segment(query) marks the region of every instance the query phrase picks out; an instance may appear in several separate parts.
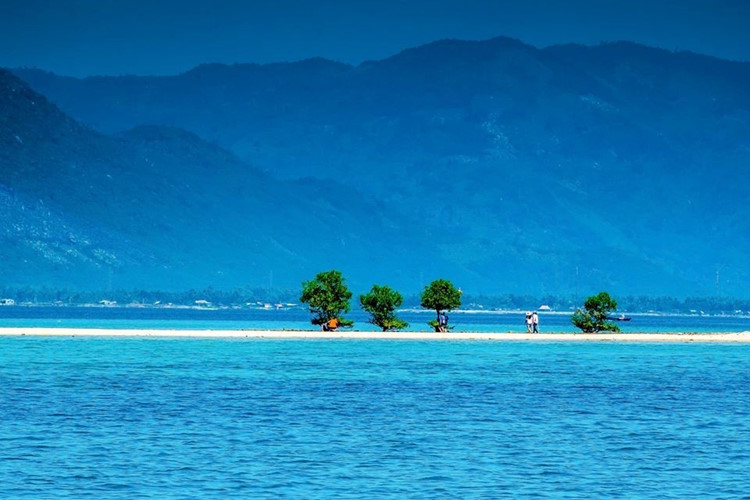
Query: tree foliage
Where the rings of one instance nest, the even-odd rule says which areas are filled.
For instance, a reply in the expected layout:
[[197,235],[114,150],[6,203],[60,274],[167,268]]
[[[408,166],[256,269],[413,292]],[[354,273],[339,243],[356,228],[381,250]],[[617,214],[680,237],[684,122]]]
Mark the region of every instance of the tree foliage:
[[461,304],[461,291],[455,288],[450,281],[442,279],[438,279],[427,285],[421,295],[421,305],[423,308],[435,310],[437,315],[436,319],[427,323],[437,331],[440,331],[439,324],[439,320],[441,312],[448,311],[458,308]]
[[617,302],[606,292],[600,292],[599,294],[589,297],[584,304],[584,309],[578,308],[573,315],[571,320],[574,325],[586,333],[594,333],[602,331],[619,331],[618,326],[607,320],[609,314],[617,310]]
[[302,282],[303,288],[300,301],[308,304],[310,313],[314,315],[310,322],[315,325],[322,325],[334,318],[338,319],[341,326],[349,327],[353,326],[353,321],[344,319],[342,315],[351,311],[349,302],[352,296],[352,292],[348,290],[341,272],[334,270],[318,273],[314,280]]
[[369,322],[379,327],[384,331],[399,330],[408,326],[408,323],[396,317],[395,309],[403,304],[403,298],[401,294],[387,286],[382,286],[374,285],[368,294],[360,295],[360,303],[363,309],[372,315]]

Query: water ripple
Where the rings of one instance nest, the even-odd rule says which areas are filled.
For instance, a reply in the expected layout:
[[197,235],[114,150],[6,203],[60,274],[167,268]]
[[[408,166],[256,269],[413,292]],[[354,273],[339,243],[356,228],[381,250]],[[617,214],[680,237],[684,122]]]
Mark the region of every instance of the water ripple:
[[7,339],[0,339],[0,480],[5,498],[417,498],[639,498],[740,497],[750,491],[750,453],[750,353],[747,346],[695,345],[599,345],[349,341],[331,342],[243,340]]

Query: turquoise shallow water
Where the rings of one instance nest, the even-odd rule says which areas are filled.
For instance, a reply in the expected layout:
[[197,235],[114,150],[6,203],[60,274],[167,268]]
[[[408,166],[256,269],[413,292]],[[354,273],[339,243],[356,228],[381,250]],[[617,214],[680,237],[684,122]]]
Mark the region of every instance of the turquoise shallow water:
[[748,498],[750,485],[750,346],[713,344],[533,343],[380,341],[149,339],[0,337],[0,481],[2,498],[522,498]]
[[[18,307],[0,307],[0,326],[13,327],[50,327],[136,329],[289,329],[311,329],[310,314],[302,308],[276,310],[238,309],[202,309],[115,307]],[[750,315],[717,316],[633,314],[632,321],[618,323],[624,332],[729,332],[750,331]],[[455,311],[450,313],[450,323],[457,331],[480,332],[524,332],[526,328],[524,312]],[[571,332],[578,331],[571,323],[569,314],[548,313],[543,312],[539,314],[541,332]],[[398,314],[409,323],[408,331],[428,331],[427,321],[434,319],[434,313],[425,311],[404,311]],[[345,316],[355,322],[354,331],[371,331],[376,328],[368,322],[369,316],[361,311],[353,311]]]

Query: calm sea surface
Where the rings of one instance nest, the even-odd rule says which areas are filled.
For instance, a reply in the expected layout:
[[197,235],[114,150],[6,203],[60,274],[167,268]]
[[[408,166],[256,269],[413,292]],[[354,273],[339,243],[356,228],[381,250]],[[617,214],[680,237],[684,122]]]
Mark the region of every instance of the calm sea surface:
[[[75,327],[79,328],[146,329],[312,329],[309,312],[301,308],[276,310],[230,309],[196,309],[117,307],[36,307],[6,306],[0,308],[0,327]],[[729,332],[750,331],[750,316],[644,315],[634,314],[630,322],[618,322],[623,331],[644,332]],[[455,311],[450,313],[450,324],[455,327],[455,331],[512,332],[525,332],[525,312],[479,312]],[[540,330],[544,332],[572,332],[577,331],[570,321],[570,314],[540,312]],[[426,311],[402,311],[398,316],[409,322],[408,331],[429,331],[428,321],[434,319],[434,313]],[[361,311],[353,311],[345,316],[355,321],[354,330],[373,330],[377,328],[367,322],[369,316]]]
[[0,497],[38,499],[329,498],[749,498],[750,489],[750,345],[704,344],[437,342],[421,341],[96,338],[0,337]]

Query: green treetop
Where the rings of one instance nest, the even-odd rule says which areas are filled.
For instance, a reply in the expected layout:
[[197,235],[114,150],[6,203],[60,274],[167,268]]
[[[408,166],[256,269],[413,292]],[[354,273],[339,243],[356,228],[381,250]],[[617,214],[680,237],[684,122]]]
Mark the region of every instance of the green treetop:
[[449,311],[460,307],[461,303],[461,291],[455,288],[451,282],[443,279],[438,279],[426,286],[421,296],[421,305],[423,308],[436,310],[437,319],[427,323],[438,332],[445,331],[448,329],[446,316],[444,324],[441,324],[441,316],[445,311]]
[[602,292],[597,295],[591,296],[585,301],[583,310],[579,308],[576,310],[571,319],[572,323],[586,333],[594,333],[602,331],[619,331],[619,329],[614,323],[607,321],[608,315],[616,310],[617,306],[617,302],[606,292]]
[[360,303],[363,309],[372,315],[369,322],[379,327],[382,331],[397,330],[407,327],[408,323],[396,317],[395,313],[395,309],[401,305],[403,301],[401,294],[387,286],[383,286],[373,285],[371,291],[364,295],[360,295]]
[[340,326],[353,327],[353,321],[344,319],[341,314],[350,312],[350,301],[352,294],[345,285],[345,280],[340,271],[332,270],[325,272],[318,273],[314,280],[302,282],[303,289],[300,301],[309,305],[309,310],[314,316],[311,321],[313,325],[324,325],[334,318],[338,319]]

